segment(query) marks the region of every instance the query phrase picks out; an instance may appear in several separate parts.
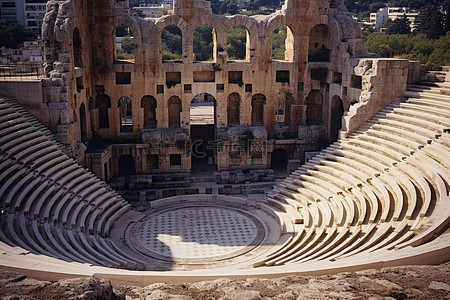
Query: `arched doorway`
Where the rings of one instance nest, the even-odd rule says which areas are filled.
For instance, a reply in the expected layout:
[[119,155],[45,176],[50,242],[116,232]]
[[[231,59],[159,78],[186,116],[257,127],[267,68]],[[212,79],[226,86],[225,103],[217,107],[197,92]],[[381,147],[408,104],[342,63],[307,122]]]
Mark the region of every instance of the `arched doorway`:
[[141,100],[141,108],[143,108],[144,118],[144,128],[156,128],[157,123],[156,116],[156,111],[157,103],[156,99],[152,96],[146,95]]
[[275,175],[275,177],[279,178],[282,177],[286,177],[288,174],[287,168],[288,160],[288,154],[286,150],[282,149],[277,149],[272,152],[271,159],[271,167],[274,171]]
[[119,176],[126,176],[135,175],[136,173],[135,166],[135,162],[131,155],[122,155],[119,159]]
[[323,114],[323,96],[321,92],[317,90],[312,90],[309,94],[306,100],[307,107],[306,112],[306,123],[309,125],[316,125],[323,124],[322,116]]
[[337,140],[339,136],[339,130],[341,129],[342,125],[342,118],[344,111],[343,103],[340,97],[336,95],[332,97],[331,104],[331,110],[330,131],[330,141],[331,143],[337,141]]
[[169,128],[179,128],[181,124],[180,114],[182,110],[181,100],[178,96],[173,96],[169,98],[168,103],[168,110],[169,124]]
[[190,107],[190,134],[192,142],[191,161],[191,171],[194,176],[210,176],[216,169],[217,162],[216,161],[216,124],[216,100],[211,94],[203,93],[195,96],[191,102]]
[[264,106],[266,103],[266,97],[262,94],[257,94],[252,97],[251,106],[252,106],[251,117],[251,125],[254,126],[259,126],[264,125]]
[[233,93],[228,96],[227,107],[227,117],[228,125],[240,125],[240,100],[241,102],[240,95],[237,93]]

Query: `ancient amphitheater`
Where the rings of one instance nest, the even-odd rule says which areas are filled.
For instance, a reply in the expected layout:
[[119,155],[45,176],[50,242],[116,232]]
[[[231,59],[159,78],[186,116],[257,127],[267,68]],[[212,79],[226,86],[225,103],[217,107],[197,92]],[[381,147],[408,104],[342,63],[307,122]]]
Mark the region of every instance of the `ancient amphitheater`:
[[[193,281],[224,277],[264,277],[291,274],[320,274],[397,265],[441,263],[450,260],[450,70],[444,67],[441,72],[424,72],[416,62],[376,58],[365,53],[358,30],[341,1],[286,0],[282,10],[270,16],[214,16],[207,1],[175,1],[174,14],[158,19],[142,19],[131,16],[127,1],[112,0],[94,1],[49,1],[43,37],[46,42],[46,78],[37,81],[38,93],[25,96],[18,82],[1,83],[0,116],[0,196],[1,200],[0,265],[40,278],[53,279],[80,276],[107,278],[116,283],[142,285],[159,281],[172,282]],[[294,131],[301,150],[286,150],[292,159],[297,157],[303,164],[256,201],[249,197],[216,193],[172,196],[151,201],[147,210],[136,210],[104,181],[119,173],[121,154],[134,154],[137,175],[149,173],[138,161],[147,155],[178,155],[177,139],[189,136],[189,114],[185,112],[193,95],[209,92],[216,100],[216,129],[248,128],[256,140],[274,140],[259,157],[242,156],[237,169],[270,169],[270,157],[276,150],[273,145],[288,148],[292,140],[276,137],[279,130]],[[213,62],[194,62],[191,54],[193,29],[202,24],[214,25],[217,40]],[[121,23],[133,29],[136,46],[135,63],[114,62],[110,32]],[[183,30],[183,62],[161,63],[161,29],[175,24]],[[244,25],[248,31],[248,57],[241,62],[227,62],[224,35],[234,25]],[[122,132],[121,107],[124,93],[132,100],[148,94],[157,95],[156,122],[146,122],[146,108],[133,100],[133,126]],[[282,23],[290,27],[284,61],[269,61],[264,46],[274,29]],[[105,150],[89,153],[81,143],[95,132],[103,138],[117,139]],[[321,125],[331,141],[320,153],[306,161],[303,156],[310,150],[319,150],[317,135]],[[243,95],[235,117],[238,124],[230,124],[229,94]],[[283,113],[289,121],[280,125],[274,110],[280,97],[290,103]],[[343,107],[342,126],[334,126],[332,103],[338,97]],[[172,97],[178,93],[182,102],[176,128],[171,128],[175,103]],[[181,74],[181,82],[163,92],[168,74]],[[169,144],[165,150],[151,148],[158,135]],[[105,115],[101,112],[105,98],[119,100],[117,107],[110,102]],[[227,81],[230,73],[242,75],[242,85]],[[226,159],[215,166],[217,171],[233,170]],[[116,84],[123,74],[130,74],[133,84]],[[183,156],[180,167],[189,171],[193,162]],[[311,59],[315,44],[321,51],[320,59]],[[255,95],[267,95],[264,105],[258,106]],[[224,150],[219,154],[229,158],[229,152]],[[160,164],[165,173],[171,166]],[[304,143],[305,129],[310,139]],[[130,139],[142,137],[143,143]],[[287,73],[288,80],[278,80]],[[331,137],[337,134],[341,137],[335,141]]]

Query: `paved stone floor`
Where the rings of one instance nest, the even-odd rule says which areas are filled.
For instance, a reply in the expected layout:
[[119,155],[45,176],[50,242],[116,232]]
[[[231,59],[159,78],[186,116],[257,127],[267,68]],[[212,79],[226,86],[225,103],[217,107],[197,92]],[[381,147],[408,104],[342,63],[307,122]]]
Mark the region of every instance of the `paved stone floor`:
[[182,260],[223,259],[241,254],[252,249],[262,241],[265,235],[264,226],[253,216],[242,210],[236,208],[220,206],[188,206],[179,208],[173,208],[150,214],[135,225],[131,231],[131,239],[135,247],[141,252],[156,257],[162,257],[172,260]]

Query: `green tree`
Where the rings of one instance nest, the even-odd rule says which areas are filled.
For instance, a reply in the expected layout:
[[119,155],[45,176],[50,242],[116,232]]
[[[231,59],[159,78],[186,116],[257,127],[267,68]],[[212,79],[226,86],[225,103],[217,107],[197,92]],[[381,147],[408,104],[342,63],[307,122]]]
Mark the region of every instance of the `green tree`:
[[416,19],[417,27],[417,32],[425,34],[429,39],[437,39],[442,36],[446,33],[445,27],[446,25],[445,17],[439,8],[439,7],[429,4],[422,8],[420,12]]
[[247,34],[247,30],[244,26],[240,25],[239,26],[235,26],[228,32],[227,37],[227,51],[229,59],[242,60],[246,58],[246,50]]
[[208,25],[202,25],[197,27],[193,35],[193,48],[196,61],[206,61],[212,59],[213,55],[213,28]]
[[398,18],[394,20],[390,20],[390,19],[386,20],[383,25],[386,29],[385,33],[390,34],[410,34],[411,30],[408,19],[407,19],[405,15],[403,18]]
[[124,52],[129,54],[133,54],[135,49],[135,45],[133,41],[133,37],[128,35],[124,37],[123,36],[121,43],[122,47],[121,47]]
[[285,45],[287,36],[287,29],[286,25],[282,25],[277,27],[274,31],[272,35],[272,58],[278,60],[284,60],[285,58],[285,51],[286,49]]
[[173,25],[168,25],[170,26],[165,27],[162,33],[162,50],[163,60],[177,60],[181,59],[182,55],[182,35],[181,31],[178,27]]
[[7,26],[0,26],[0,47],[13,48],[17,48],[25,41],[29,41],[38,39],[35,33],[19,24],[14,23]]

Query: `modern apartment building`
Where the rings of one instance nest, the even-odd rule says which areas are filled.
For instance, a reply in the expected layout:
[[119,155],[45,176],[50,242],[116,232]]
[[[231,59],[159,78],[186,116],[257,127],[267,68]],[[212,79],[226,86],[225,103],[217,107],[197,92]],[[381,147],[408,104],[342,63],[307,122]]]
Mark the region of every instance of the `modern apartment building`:
[[18,23],[30,29],[39,34],[41,30],[43,18],[45,14],[46,8],[46,4],[49,0],[0,0],[0,24]]

